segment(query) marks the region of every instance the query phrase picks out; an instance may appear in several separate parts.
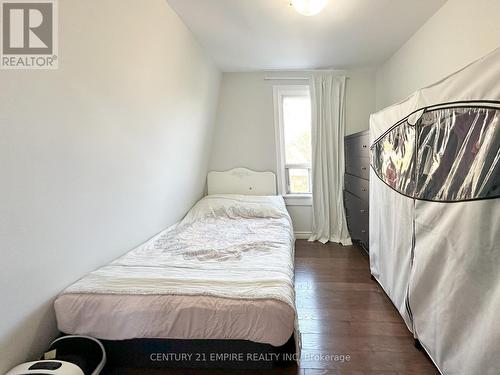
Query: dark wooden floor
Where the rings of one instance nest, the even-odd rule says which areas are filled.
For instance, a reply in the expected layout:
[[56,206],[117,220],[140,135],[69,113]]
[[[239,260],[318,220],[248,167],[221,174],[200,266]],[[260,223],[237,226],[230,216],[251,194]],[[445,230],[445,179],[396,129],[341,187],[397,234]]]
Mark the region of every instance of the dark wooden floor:
[[[266,371],[184,370],[180,369],[162,370],[129,370],[126,375],[146,374],[155,375],[180,374],[224,374],[315,375],[338,374],[361,375],[438,374],[429,359],[420,351],[415,349],[413,339],[391,302],[377,283],[370,278],[369,261],[364,251],[355,246],[345,247],[333,244],[325,245],[298,240],[296,246],[296,298],[303,348],[300,368],[289,368]],[[334,355],[349,357],[349,361],[335,361]]]

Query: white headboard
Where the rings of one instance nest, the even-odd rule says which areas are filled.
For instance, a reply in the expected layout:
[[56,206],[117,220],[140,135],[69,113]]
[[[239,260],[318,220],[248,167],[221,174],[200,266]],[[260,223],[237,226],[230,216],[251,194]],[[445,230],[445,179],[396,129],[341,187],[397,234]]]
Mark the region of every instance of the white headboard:
[[208,194],[232,194],[255,195],[277,195],[276,184],[276,177],[274,173],[269,171],[263,172],[259,172],[244,168],[235,168],[230,170],[221,172],[215,171],[208,172],[207,182],[208,188]]

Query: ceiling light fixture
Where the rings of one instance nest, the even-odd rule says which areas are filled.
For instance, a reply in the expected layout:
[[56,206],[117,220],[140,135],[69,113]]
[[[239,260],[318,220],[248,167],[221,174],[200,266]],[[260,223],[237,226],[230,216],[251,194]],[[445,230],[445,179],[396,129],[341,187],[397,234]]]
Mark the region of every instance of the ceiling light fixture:
[[297,12],[305,16],[312,16],[316,15],[322,11],[327,4],[328,0],[291,0],[290,5],[294,7]]

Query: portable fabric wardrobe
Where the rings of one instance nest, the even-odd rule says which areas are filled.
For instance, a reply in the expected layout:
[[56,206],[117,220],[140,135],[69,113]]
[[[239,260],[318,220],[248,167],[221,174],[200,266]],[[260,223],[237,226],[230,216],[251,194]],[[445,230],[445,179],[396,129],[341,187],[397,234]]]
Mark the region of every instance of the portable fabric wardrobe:
[[408,327],[443,374],[500,374],[500,48],[490,54],[439,82],[416,92],[404,101],[372,115],[370,119],[371,147],[370,212],[370,271],[396,306]]

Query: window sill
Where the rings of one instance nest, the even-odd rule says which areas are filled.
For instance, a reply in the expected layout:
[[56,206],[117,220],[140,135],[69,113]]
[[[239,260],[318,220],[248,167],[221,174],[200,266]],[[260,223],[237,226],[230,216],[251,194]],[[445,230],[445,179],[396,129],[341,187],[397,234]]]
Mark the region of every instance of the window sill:
[[312,206],[312,194],[289,194],[287,195],[283,195],[283,197],[287,206]]

